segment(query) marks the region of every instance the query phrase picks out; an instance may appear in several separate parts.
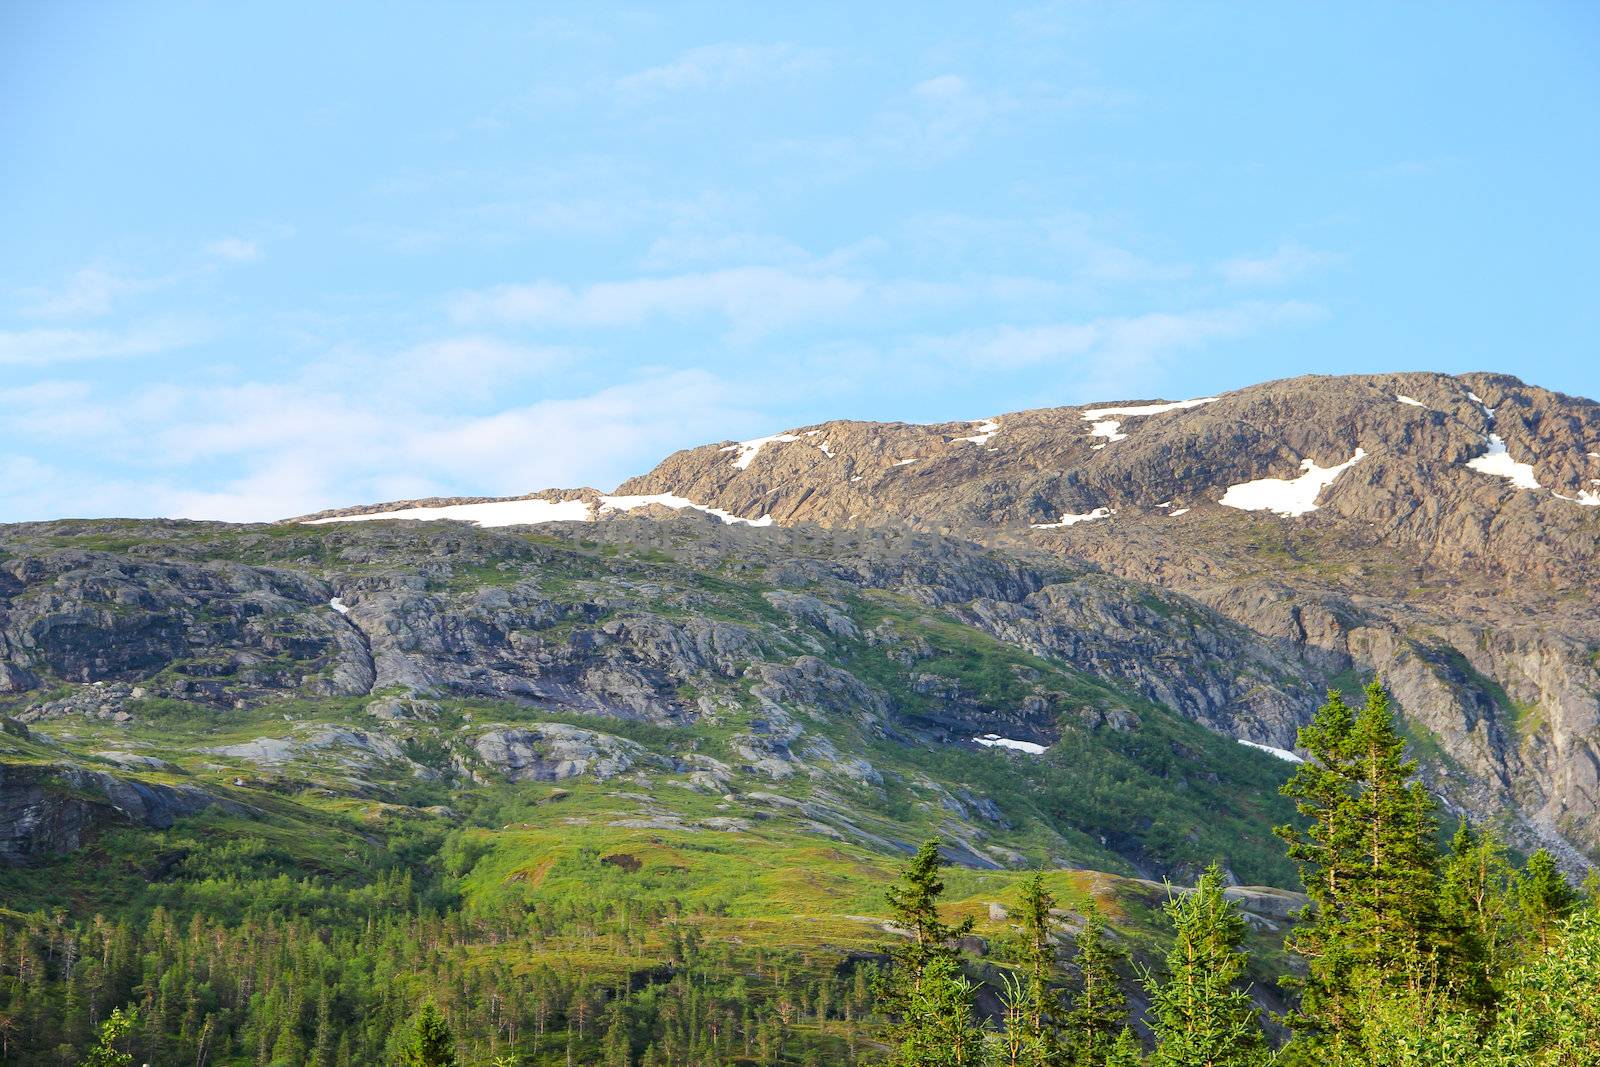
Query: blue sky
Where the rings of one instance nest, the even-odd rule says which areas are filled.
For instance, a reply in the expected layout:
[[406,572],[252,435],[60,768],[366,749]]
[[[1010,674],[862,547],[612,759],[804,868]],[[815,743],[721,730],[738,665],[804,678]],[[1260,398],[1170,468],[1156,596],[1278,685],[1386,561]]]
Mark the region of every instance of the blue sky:
[[1599,397],[1600,236],[1600,6],[1589,4],[933,4],[616,6],[15,2],[0,14],[0,521],[103,514],[267,519],[340,504],[440,494],[506,495],[551,486],[611,486],[674,449],[837,417],[933,421],[1093,400],[1193,397],[1278,376],[1406,369],[1498,369],[1567,392]]

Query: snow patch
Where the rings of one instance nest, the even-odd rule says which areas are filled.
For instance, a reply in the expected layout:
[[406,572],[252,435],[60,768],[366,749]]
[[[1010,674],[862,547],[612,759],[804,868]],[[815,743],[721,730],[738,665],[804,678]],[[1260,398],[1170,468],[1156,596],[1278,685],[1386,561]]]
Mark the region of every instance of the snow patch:
[[[308,520],[307,524],[400,519],[416,521],[456,520],[470,522],[485,528],[540,524],[550,522],[588,522],[596,517],[588,503],[579,498],[557,501],[538,499],[482,502],[469,504],[407,508],[378,513],[350,515]],[[728,523],[764,526],[773,524],[769,514],[755,520],[739,517],[721,509],[699,504],[674,494],[657,494],[634,496],[601,496],[599,511],[629,511],[652,503],[676,510],[687,508],[702,511]]]
[[986,747],[1000,747],[1037,755],[1045,752],[1048,747],[1032,742],[1007,738],[993,734],[972,737],[973,741]]
[[329,605],[333,610],[342,615],[347,615],[349,610],[340,597],[334,596],[329,601]]
[[1404,394],[1395,394],[1395,399],[1400,403],[1406,405],[1426,408],[1428,406],[1422,402]]
[[1121,420],[1113,419],[1107,419],[1094,422],[1091,426],[1091,436],[1106,438],[1105,442],[1090,446],[1096,450],[1103,448],[1109,443],[1127,439],[1128,435],[1120,432]]
[[732,451],[737,453],[731,465],[740,470],[748,469],[764,445],[775,443],[793,442],[799,440],[799,436],[791,433],[781,433],[745,441],[719,449],[720,453]]
[[624,496],[601,496],[600,501],[600,510],[625,512],[651,505],[657,505],[676,510],[687,509],[698,510],[718,518],[724,522],[742,524],[758,527],[770,526],[773,520],[769,514],[757,519],[749,519],[737,516],[722,509],[699,504],[683,497],[668,493],[663,494]]
[[816,447],[828,458],[834,458],[834,454],[830,447],[830,443],[826,441]]
[[318,524],[397,519],[430,521],[451,519],[472,522],[483,527],[495,527],[565,521],[588,521],[591,517],[589,505],[581,499],[554,501],[542,499],[528,499],[400,509],[381,513],[356,514],[309,520],[305,524]]
[[1296,763],[1301,763],[1305,762],[1303,758],[1290,751],[1283,749],[1243,739],[1238,739],[1238,743],[1267,753],[1289,762]]
[[1497,434],[1491,432],[1487,438],[1487,452],[1466,462],[1466,466],[1481,473],[1505,478],[1518,488],[1533,489],[1541,488],[1535,477],[1531,464],[1517,462],[1510,456],[1505,441]]
[[1170,514],[1174,517],[1183,515],[1190,512],[1192,508],[1186,507],[1185,507],[1174,510]]
[[1570,502],[1576,503],[1582,506],[1600,506],[1600,494],[1587,490],[1579,490],[1576,497],[1568,496],[1552,489],[1552,494],[1559,499]]
[[1063,514],[1058,522],[1041,524],[1031,524],[1031,528],[1038,529],[1049,529],[1069,527],[1078,523],[1092,521],[1107,518],[1114,514],[1114,510],[1104,507],[1098,507],[1089,513],[1083,514]]
[[1091,445],[1091,450],[1100,450],[1110,443],[1127,439],[1128,435],[1120,431],[1122,419],[1112,416],[1131,417],[1149,416],[1175,410],[1187,409],[1215,402],[1219,397],[1204,397],[1184,401],[1090,409],[1080,413],[1083,420],[1091,422],[1090,437],[1105,438],[1101,443]]
[[1122,416],[1133,417],[1154,415],[1169,411],[1193,408],[1217,401],[1219,397],[1211,396],[1175,402],[1167,402],[1145,405],[1097,408],[1081,412],[1082,418],[1088,421],[1100,420],[1108,416]]
[[1317,509],[1316,500],[1322,489],[1333,483],[1339,475],[1357,463],[1368,454],[1359,446],[1349,460],[1329,468],[1323,468],[1310,459],[1303,460],[1301,466],[1304,473],[1296,479],[1262,479],[1230,486],[1219,502],[1225,506],[1248,511],[1267,510],[1286,517],[1300,516]]
[[984,445],[998,432],[1000,425],[998,421],[992,418],[985,420],[968,420],[974,423],[978,423],[977,433],[972,436],[955,438],[954,441],[969,442],[980,445]]
[[903,459],[895,462],[892,466],[897,467],[908,465],[916,462],[916,459]]

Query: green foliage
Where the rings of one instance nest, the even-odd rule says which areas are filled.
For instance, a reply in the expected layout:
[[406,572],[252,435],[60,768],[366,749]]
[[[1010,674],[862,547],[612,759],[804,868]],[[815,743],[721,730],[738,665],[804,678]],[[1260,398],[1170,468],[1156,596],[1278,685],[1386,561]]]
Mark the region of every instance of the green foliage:
[[1510,975],[1496,1025],[1484,1045],[1484,1067],[1593,1067],[1600,1062],[1600,964],[1600,911],[1590,906],[1559,926],[1549,946]]
[[454,1047],[454,1037],[444,1017],[430,1000],[422,1005],[411,1024],[410,1032],[397,1057],[398,1067],[456,1067],[457,1063]]
[[133,1063],[134,1057],[131,1053],[118,1050],[117,1045],[126,1042],[137,1029],[139,1022],[138,1011],[126,1010],[120,1007],[113,1010],[100,1028],[97,1042],[82,1062],[82,1067],[126,1067]]
[[1410,780],[1416,764],[1404,758],[1404,741],[1395,727],[1387,693],[1376,679],[1367,687],[1365,705],[1355,713],[1335,690],[1298,739],[1313,758],[1300,765],[1282,792],[1294,799],[1308,826],[1278,828],[1313,903],[1286,944],[1307,961],[1300,1010],[1291,1022],[1304,1036],[1321,1036],[1336,1045],[1355,1036],[1364,1021],[1356,991],[1376,981],[1381,987],[1414,989],[1437,978],[1442,958],[1450,952],[1439,912],[1438,865],[1433,801],[1421,783]]
[[1077,940],[1077,951],[1074,961],[1078,974],[1070,1009],[1064,1020],[1066,1041],[1074,1067],[1099,1067],[1109,1061],[1119,1043],[1125,1045],[1127,1006],[1117,969],[1126,960],[1126,952],[1110,941],[1105,918],[1091,897],[1084,911],[1084,927]]
[[898,1038],[891,1060],[892,1067],[981,1067],[986,1060],[984,1028],[975,1017],[973,1007],[975,988],[962,972],[958,960],[946,954],[929,959],[920,981],[907,997],[904,1016],[896,1031]]
[[1246,971],[1246,958],[1241,949],[1246,933],[1246,922],[1224,895],[1220,867],[1209,867],[1192,893],[1175,897],[1166,907],[1175,931],[1175,941],[1167,957],[1165,979],[1147,975],[1145,982],[1151,996],[1150,1018],[1157,1041],[1152,1063],[1165,1067],[1248,1067],[1266,1062],[1265,1045],[1254,1005],[1248,991],[1240,985]]

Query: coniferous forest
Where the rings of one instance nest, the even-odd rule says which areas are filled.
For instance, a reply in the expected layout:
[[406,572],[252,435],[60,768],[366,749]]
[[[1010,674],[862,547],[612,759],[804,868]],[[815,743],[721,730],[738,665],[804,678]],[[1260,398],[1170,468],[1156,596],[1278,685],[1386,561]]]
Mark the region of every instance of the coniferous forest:
[[[1435,802],[1416,778],[1384,689],[1375,681],[1356,708],[1335,691],[1300,737],[1310,757],[1283,786],[1300,817],[1277,831],[1311,901],[1286,933],[1280,1014],[1266,1010],[1250,976],[1246,924],[1215,864],[1191,887],[1167,887],[1162,953],[1138,953],[1091,900],[1079,916],[1066,912],[1037,873],[1021,884],[1008,938],[987,946],[972,936],[972,920],[941,911],[945,859],[930,840],[882,891],[886,933],[881,951],[849,956],[701,938],[693,904],[567,897],[529,907],[465,908],[402,864],[360,887],[284,879],[249,890],[220,872],[183,912],[159,906],[144,914],[0,913],[0,1062],[73,1065],[597,1064],[602,1065],[833,1064],[1223,1067],[1227,1065],[1579,1065],[1600,1062],[1600,909],[1594,882],[1575,890],[1543,850],[1517,863],[1492,830],[1461,822],[1447,837]],[[642,952],[649,945],[666,965],[618,978],[584,964],[601,952]]]

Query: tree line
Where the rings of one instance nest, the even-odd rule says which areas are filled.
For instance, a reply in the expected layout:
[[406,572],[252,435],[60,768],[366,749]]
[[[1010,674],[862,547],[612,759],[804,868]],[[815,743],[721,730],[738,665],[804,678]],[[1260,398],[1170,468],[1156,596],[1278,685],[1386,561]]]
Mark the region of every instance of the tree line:
[[893,1067],[1511,1067],[1583,1067],[1600,1063],[1600,898],[1592,877],[1583,895],[1570,888],[1548,851],[1535,851],[1519,869],[1493,830],[1476,830],[1462,819],[1448,848],[1440,849],[1437,805],[1405,755],[1386,691],[1375,680],[1356,710],[1336,690],[1298,738],[1310,757],[1284,785],[1305,823],[1277,828],[1311,898],[1285,944],[1299,964],[1283,982],[1295,996],[1296,1007],[1279,1022],[1291,1037],[1274,1049],[1247,985],[1246,921],[1226,894],[1221,867],[1211,865],[1191,892],[1172,892],[1165,909],[1174,937],[1162,969],[1137,968],[1135,982],[1149,1006],[1139,1024],[1129,1014],[1117,973],[1125,962],[1091,904],[1066,975],[1058,957],[1056,905],[1037,874],[1024,886],[1020,917],[1028,948],[1022,967],[1004,979],[999,1020],[983,1019],[961,945],[971,923],[944,924],[939,915],[941,858],[935,841],[924,845],[887,898],[905,939],[889,948],[892,964],[883,974],[880,1000],[888,1015]]
[[[358,890],[274,880],[270,906],[231,923],[196,913],[183,922],[159,906],[139,925],[126,918],[72,922],[60,911],[0,925],[0,1062],[95,1067],[227,1067],[598,1065],[602,1067],[888,1063],[896,1067],[1539,1067],[1600,1064],[1600,891],[1576,892],[1542,849],[1516,865],[1495,832],[1462,823],[1442,847],[1437,806],[1406,757],[1386,692],[1375,681],[1354,709],[1335,691],[1299,737],[1308,756],[1284,786],[1302,821],[1277,830],[1311,900],[1284,943],[1296,964],[1283,980],[1293,1009],[1269,1020],[1250,989],[1245,917],[1229,898],[1222,868],[1211,865],[1192,890],[1169,890],[1170,950],[1157,966],[1135,962],[1093,900],[1072,919],[1036,874],[1023,883],[1014,914],[1016,941],[1003,966],[972,956],[972,921],[948,919],[937,843],[924,844],[885,895],[896,936],[876,959],[851,960],[702,940],[692,913],[673,900],[561,900],[463,910],[396,870]],[[657,975],[597,971],[586,958],[647,953],[667,960]]]

